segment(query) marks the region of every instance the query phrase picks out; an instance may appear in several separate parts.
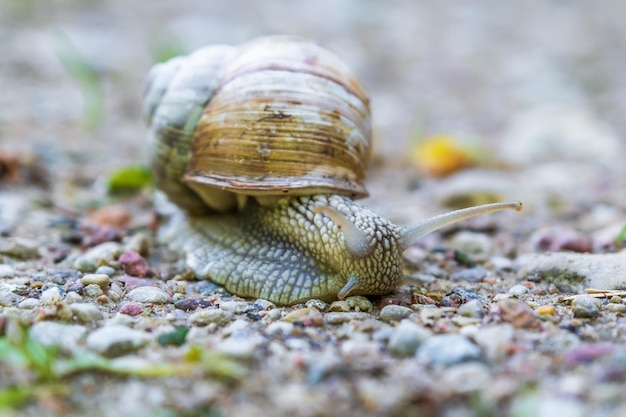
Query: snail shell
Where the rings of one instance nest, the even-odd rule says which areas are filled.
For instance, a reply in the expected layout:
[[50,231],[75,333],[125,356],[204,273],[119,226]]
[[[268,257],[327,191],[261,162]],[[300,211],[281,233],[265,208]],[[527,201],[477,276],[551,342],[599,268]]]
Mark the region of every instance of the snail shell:
[[161,238],[186,256],[186,261],[198,277],[211,279],[239,296],[265,298],[278,304],[292,304],[314,298],[329,301],[347,296],[388,293],[403,281],[401,253],[423,235],[446,225],[475,215],[508,208],[521,209],[520,203],[498,203],[451,212],[408,227],[399,227],[351,200],[368,194],[363,183],[371,146],[371,131],[368,98],[352,72],[340,58],[317,43],[293,37],[275,36],[254,40],[239,47],[211,46],[155,66],[149,74],[143,111],[149,125],[152,166],[157,187],[181,208],[161,230]]
[[204,212],[208,207],[221,212],[231,211],[242,204],[241,196],[309,195],[323,193],[343,194],[353,197],[367,196],[364,179],[371,148],[371,134],[369,104],[366,94],[352,72],[339,57],[316,43],[293,37],[275,36],[254,40],[239,47],[217,46],[206,47],[186,57],[177,58],[155,67],[150,73],[144,111],[152,128],[153,167],[157,184],[174,202],[194,213]]

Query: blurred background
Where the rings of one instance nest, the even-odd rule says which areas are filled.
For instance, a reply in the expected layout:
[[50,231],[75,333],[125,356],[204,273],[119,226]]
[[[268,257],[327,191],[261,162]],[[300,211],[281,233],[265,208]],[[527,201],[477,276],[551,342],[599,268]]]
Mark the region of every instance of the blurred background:
[[[404,182],[390,179],[403,190],[420,181],[419,157],[411,158],[416,144],[430,137],[450,139],[467,147],[460,153],[477,154],[467,149],[480,149],[478,160],[489,160],[489,167],[525,167],[554,162],[567,162],[570,168],[524,175],[534,181],[556,175],[572,183],[571,174],[582,175],[578,163],[593,167],[590,188],[625,164],[626,86],[623,75],[626,64],[626,3],[619,1],[540,1],[508,2],[484,0],[470,2],[342,0],[290,1],[248,1],[238,0],[130,2],[119,0],[2,0],[0,7],[0,44],[4,53],[0,65],[0,149],[31,151],[52,163],[54,176],[91,181],[107,170],[130,163],[144,162],[147,154],[141,103],[144,76],[152,64],[211,43],[237,44],[261,35],[283,33],[316,38],[345,58],[359,76],[371,97],[375,134],[375,165],[388,172],[409,167]],[[531,193],[520,191],[520,199]],[[436,169],[428,173],[439,176]]]

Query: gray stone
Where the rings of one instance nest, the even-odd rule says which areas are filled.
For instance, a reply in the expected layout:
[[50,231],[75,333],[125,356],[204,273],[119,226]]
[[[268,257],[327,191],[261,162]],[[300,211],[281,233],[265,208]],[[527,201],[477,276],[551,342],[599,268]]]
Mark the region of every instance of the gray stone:
[[106,242],[90,249],[75,259],[74,263],[74,267],[80,271],[85,272],[94,272],[100,266],[104,264],[108,264],[119,256],[122,252],[122,247],[119,243],[113,242]]
[[[84,286],[92,285],[96,285],[100,287],[102,291],[107,291],[109,287],[111,280],[109,275],[101,273],[96,273],[92,274],[87,274],[82,277],[81,281]],[[104,268],[110,268],[109,266]],[[103,268],[102,266],[98,269]]]
[[412,309],[402,306],[390,304],[391,305],[387,305],[381,310],[379,318],[383,321],[389,323],[396,321],[399,321],[405,318],[414,313]]
[[83,288],[83,294],[88,297],[92,297],[93,298],[98,297],[104,294],[103,291],[99,285],[93,284],[89,284]]
[[58,287],[51,287],[42,292],[41,297],[40,295],[40,300],[43,305],[53,305],[59,302],[61,299],[60,291]]
[[328,304],[321,300],[317,299],[310,299],[312,300],[308,300],[305,304],[305,307],[309,308],[313,308],[321,312],[325,312],[328,308]]
[[59,323],[50,321],[43,321],[35,324],[30,328],[29,332],[32,339],[42,344],[49,346],[59,346],[63,351],[70,352],[75,350],[77,346],[87,331],[86,327],[80,325]]
[[350,310],[350,306],[347,301],[343,300],[339,300],[334,302],[329,306],[329,311],[334,312],[349,312]]
[[215,309],[205,309],[194,312],[189,318],[192,325],[199,326],[205,326],[212,323],[222,326],[226,325],[234,319],[234,315],[232,313],[219,309]]
[[170,296],[166,292],[159,288],[150,286],[145,286],[141,287],[137,287],[126,294],[125,299],[128,301],[144,303],[162,304],[169,303],[172,301]]
[[39,257],[39,244],[35,241],[28,239],[16,237],[10,237],[8,238],[0,238],[0,254],[6,255],[18,259],[35,259]]
[[248,312],[257,309],[254,305],[248,302],[244,301],[221,301],[219,307],[223,310],[235,314],[240,314]]
[[294,328],[294,324],[289,322],[281,321],[271,322],[265,329],[266,334],[273,336],[285,336],[290,335]]
[[457,312],[460,316],[472,318],[476,318],[481,319],[484,315],[485,311],[482,304],[479,300],[475,299],[467,302],[463,304],[458,308]]
[[104,265],[100,266],[96,269],[95,274],[103,274],[112,277],[115,275],[116,271],[113,267],[107,265]]
[[373,309],[373,305],[371,301],[367,298],[363,296],[351,296],[347,297],[345,301],[347,302],[351,310],[359,312],[359,311],[366,312],[371,312]]
[[605,306],[605,310],[611,311],[617,313],[626,313],[626,305],[622,304],[614,303],[610,303]]
[[601,303],[599,300],[590,296],[582,295],[574,298],[572,302],[572,308],[573,314],[575,318],[596,318],[599,314]]
[[32,309],[36,308],[40,306],[40,302],[38,299],[32,298],[26,298],[19,302],[18,307],[22,309]]
[[149,341],[149,337],[142,332],[134,330],[122,325],[111,325],[100,328],[94,331],[88,336],[86,341],[87,347],[104,356],[112,358],[131,353],[141,348]]
[[24,297],[18,295],[10,291],[0,290],[0,307],[9,307],[14,305],[18,303],[24,299]]
[[0,264],[0,277],[11,277],[15,274],[15,270],[14,269],[11,265],[5,264]]
[[74,303],[69,305],[70,309],[77,320],[83,323],[91,323],[95,321],[103,319],[103,315],[99,308],[96,305],[87,303]]
[[418,347],[427,339],[431,337],[431,333],[423,327],[417,325],[409,320],[405,319],[400,322],[392,331],[390,335],[387,347],[391,353],[397,356],[405,357],[414,355]]
[[497,363],[503,360],[507,357],[507,351],[514,335],[514,329],[513,325],[506,323],[507,324],[502,324],[480,328],[476,333],[473,338],[478,345],[482,348],[485,353],[485,356],[491,361]]
[[369,313],[361,312],[331,312],[324,315],[324,322],[327,324],[334,325],[341,324],[349,322],[353,320],[364,320],[372,317]]
[[626,250],[618,253],[598,254],[585,254],[561,252],[520,256],[517,261],[521,267],[518,274],[520,278],[525,278],[530,275],[555,284],[561,291],[574,292],[581,292],[586,288],[602,289],[609,290],[626,288]]
[[83,301],[83,297],[75,291],[71,291],[66,294],[65,299],[65,304],[82,303]]
[[462,231],[455,234],[449,244],[451,248],[458,250],[468,255],[475,260],[486,260],[493,251],[493,243],[492,239],[484,234],[466,231]]
[[516,284],[518,285],[515,285],[509,289],[508,293],[516,297],[519,297],[527,293],[528,293],[528,288],[520,284]]
[[427,339],[419,348],[416,353],[416,359],[421,363],[436,368],[449,366],[464,362],[481,360],[481,349],[465,337],[459,334],[441,334],[435,335]]

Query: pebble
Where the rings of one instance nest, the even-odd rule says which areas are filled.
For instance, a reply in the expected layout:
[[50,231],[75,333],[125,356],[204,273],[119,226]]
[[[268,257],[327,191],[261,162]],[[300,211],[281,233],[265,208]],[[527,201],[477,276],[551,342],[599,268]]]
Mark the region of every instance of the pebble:
[[449,243],[450,247],[467,254],[475,261],[481,261],[486,260],[493,251],[493,240],[484,234],[467,231],[463,231],[456,233]]
[[492,382],[491,373],[488,366],[483,363],[474,361],[460,364],[447,368],[441,377],[446,387],[450,387],[455,393],[464,394],[473,393],[483,389],[488,389]]
[[266,327],[265,331],[267,335],[274,336],[281,336],[283,337],[289,335],[293,332],[294,327],[295,327],[293,323],[282,321],[276,321],[271,323]]
[[96,269],[95,274],[103,274],[112,277],[114,276],[116,271],[113,267],[107,265],[104,265],[100,266]]
[[479,328],[473,337],[474,341],[484,350],[486,358],[495,363],[499,363],[507,357],[509,345],[512,342],[515,330],[511,324],[506,323]]
[[349,305],[347,301],[343,300],[339,300],[332,303],[331,304],[329,308],[329,311],[334,312],[348,312],[351,310]]
[[137,252],[133,251],[129,251],[121,254],[119,258],[120,268],[127,274],[131,276],[140,277],[148,277],[154,275],[149,266],[146,260]]
[[[109,275],[100,273],[96,273],[92,274],[87,274],[82,277],[81,281],[84,286],[92,285],[96,285],[100,287],[102,291],[107,291],[111,282],[111,279]],[[109,268],[111,267],[106,267]]]
[[245,336],[239,335],[236,337],[229,337],[216,346],[216,350],[220,353],[234,358],[246,360],[247,359],[251,359],[265,341],[263,337],[259,335],[252,335],[246,334]]
[[81,295],[76,292],[72,291],[73,292],[67,292],[65,298],[65,304],[81,303],[83,302],[83,298]]
[[258,309],[254,304],[244,301],[221,301],[218,306],[223,310],[235,314],[241,314],[249,312],[249,311],[258,310]]
[[213,323],[222,326],[226,325],[234,319],[234,315],[232,313],[219,309],[211,308],[213,309],[206,309],[200,310],[195,312],[189,317],[190,323],[196,326],[205,326]]
[[599,300],[593,297],[585,295],[581,295],[574,298],[572,302],[572,308],[573,314],[575,318],[594,318],[598,317],[601,304]]
[[122,325],[107,325],[94,331],[88,336],[86,341],[87,347],[106,357],[112,358],[121,356],[136,351],[145,345],[149,341],[149,337],[141,331],[134,330]]
[[103,315],[99,308],[96,305],[88,303],[74,303],[69,306],[71,311],[78,321],[87,324],[102,319]]
[[458,308],[457,313],[461,316],[473,318],[483,318],[485,311],[482,304],[479,300],[475,299],[469,301],[462,305]]
[[[277,307],[276,306],[275,304],[267,300],[263,299],[258,299],[253,303],[259,306],[261,310],[271,310]],[[309,302],[314,301],[318,301],[322,302],[319,300],[309,300]]]
[[533,254],[518,256],[517,263],[521,266],[517,276],[524,279],[529,276],[536,276],[550,283],[554,283],[560,291],[575,292],[581,292],[586,288],[602,289],[607,290],[626,288],[626,250],[617,253],[597,254],[583,254],[563,252],[558,252],[543,254]]
[[99,285],[93,284],[89,284],[84,287],[82,292],[85,296],[95,298],[100,296],[104,294],[103,291]]
[[145,309],[142,305],[133,303],[129,303],[121,306],[118,310],[119,313],[124,314],[130,316],[136,316],[142,313]]
[[364,320],[372,317],[371,314],[363,312],[331,312],[324,315],[324,323],[331,325],[343,324],[349,322],[353,320]]
[[0,264],[0,277],[10,277],[14,275],[16,273],[15,272],[14,268],[10,265],[4,264]]
[[502,320],[509,323],[513,324],[514,327],[528,329],[539,329],[541,326],[541,322],[532,310],[523,302],[514,298],[509,298],[499,301],[497,304]]
[[6,255],[15,258],[24,260],[29,259],[35,259],[40,257],[39,252],[39,244],[35,241],[28,239],[16,237],[10,237],[6,238],[0,238],[0,254]]
[[391,331],[387,347],[390,352],[396,356],[404,357],[413,356],[420,345],[431,336],[431,333],[423,327],[419,326],[410,320],[404,319]]
[[380,312],[379,318],[384,322],[390,323],[395,321],[399,321],[409,316],[415,312],[412,309],[407,307],[396,305],[385,305]]
[[122,251],[122,248],[120,244],[115,242],[104,242],[88,250],[80,256],[74,261],[74,267],[83,272],[95,272],[98,267],[104,264],[108,264],[120,255]]
[[617,313],[626,313],[626,305],[622,304],[612,303],[608,303],[604,308],[609,311],[611,311]]
[[518,284],[516,285],[515,285],[509,289],[508,293],[516,297],[519,297],[523,295],[528,293],[528,288],[523,285],[519,284]]
[[77,346],[87,331],[86,327],[80,325],[70,324],[66,324],[50,321],[41,321],[33,325],[29,331],[31,338],[35,341],[48,346],[59,346],[63,351],[70,352],[75,350]]
[[132,236],[131,236],[124,242],[125,246],[125,250],[129,251],[133,251],[137,252],[143,256],[148,255],[150,243],[150,238],[143,233],[138,233]]
[[373,305],[371,301],[367,298],[363,296],[351,296],[347,297],[345,301],[347,302],[351,310],[358,311],[367,312],[371,312],[373,309]]
[[36,308],[40,306],[40,302],[38,299],[32,298],[26,298],[24,299],[18,303],[18,307],[22,309],[32,309]]
[[19,296],[19,295],[12,292],[4,291],[0,291],[0,306],[3,307],[9,307],[14,305],[18,303],[23,300],[23,297]]
[[489,272],[488,270],[482,267],[471,267],[451,274],[450,279],[454,281],[479,282],[488,276]]
[[537,314],[541,316],[545,316],[554,315],[555,313],[555,307],[552,305],[543,305],[536,309]]
[[458,334],[438,334],[426,339],[416,352],[416,358],[418,362],[431,367],[438,368],[450,366],[465,362],[479,360],[481,359],[481,348],[463,336]]
[[58,287],[51,287],[42,292],[41,297],[40,295],[40,300],[43,305],[53,305],[61,301],[61,296],[60,291]]
[[150,286],[146,286],[142,287],[138,287],[132,290],[126,294],[125,299],[129,301],[143,303],[162,304],[169,303],[172,301],[170,296],[166,292],[159,288]]

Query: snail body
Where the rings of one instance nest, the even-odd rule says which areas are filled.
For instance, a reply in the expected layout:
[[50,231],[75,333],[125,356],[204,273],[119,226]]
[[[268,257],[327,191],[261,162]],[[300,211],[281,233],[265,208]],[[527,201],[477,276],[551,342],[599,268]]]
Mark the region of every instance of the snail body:
[[313,298],[330,301],[350,295],[386,294],[403,281],[401,253],[423,235],[446,225],[475,215],[508,208],[521,208],[520,203],[498,203],[451,212],[412,226],[400,227],[377,215],[352,199],[368,195],[363,183],[371,146],[369,103],[365,92],[348,67],[337,56],[315,43],[298,38],[276,36],[256,39],[239,47],[212,46],[156,66],[150,73],[143,109],[149,124],[153,171],[157,187],[182,209],[162,231],[161,238],[186,255],[186,261],[198,277],[211,279],[233,293],[245,297],[265,298],[278,304],[293,304]]

